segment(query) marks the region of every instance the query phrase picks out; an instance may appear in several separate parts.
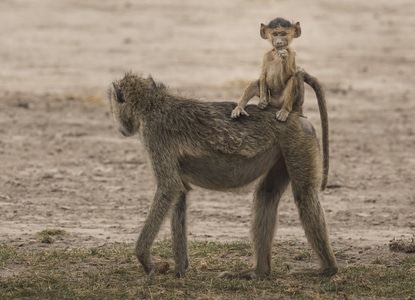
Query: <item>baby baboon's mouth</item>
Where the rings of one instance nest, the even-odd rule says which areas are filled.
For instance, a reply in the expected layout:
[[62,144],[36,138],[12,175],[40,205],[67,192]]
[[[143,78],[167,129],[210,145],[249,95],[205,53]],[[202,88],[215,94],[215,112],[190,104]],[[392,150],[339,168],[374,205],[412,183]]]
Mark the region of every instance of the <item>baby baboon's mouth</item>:
[[283,46],[275,46],[274,49],[277,50],[282,50],[287,48],[285,45]]

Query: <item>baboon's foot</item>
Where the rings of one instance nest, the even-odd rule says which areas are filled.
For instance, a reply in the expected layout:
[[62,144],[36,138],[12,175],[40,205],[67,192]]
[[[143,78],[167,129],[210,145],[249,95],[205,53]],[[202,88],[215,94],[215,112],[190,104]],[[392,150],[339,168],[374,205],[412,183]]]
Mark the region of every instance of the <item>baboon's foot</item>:
[[137,253],[136,252],[136,256],[139,261],[143,267],[148,279],[151,280],[154,276],[156,272],[156,266],[151,259],[149,254]]
[[153,268],[148,269],[147,267],[144,268],[147,275],[147,280],[149,280],[149,281],[153,279],[156,273],[156,268],[154,264],[152,267]]
[[231,118],[237,118],[242,115],[247,116],[249,116],[249,114],[242,108],[238,106],[232,111],[231,116]]
[[336,266],[332,266],[334,267],[323,268],[325,269],[320,269],[317,273],[318,276],[329,277],[334,275],[338,273],[338,267]]
[[145,271],[147,275],[147,280],[150,281],[153,279],[156,274],[166,274],[170,268],[170,264],[168,262],[164,261],[160,261],[153,264],[152,263],[152,267],[144,267],[144,264],[143,266]]
[[299,275],[314,276],[329,277],[334,275],[338,273],[338,267],[336,266],[332,267],[330,267],[322,269],[314,270],[316,269],[310,270],[312,269],[298,270],[294,270],[289,272],[289,275]]
[[189,265],[189,260],[187,255],[187,251],[186,250],[185,255],[175,255],[175,260],[174,277],[177,278],[184,278],[186,275],[186,270],[188,269]]
[[261,109],[265,109],[268,105],[268,101],[265,99],[261,99],[258,103],[258,104],[257,106]]
[[283,109],[279,110],[276,114],[276,118],[280,121],[285,122],[288,117],[289,113],[287,110]]
[[187,266],[186,268],[182,267],[176,265],[174,272],[174,277],[177,278],[183,278],[186,276],[186,272]]
[[252,280],[257,278],[257,275],[254,269],[249,269],[239,272],[225,271],[218,275],[219,278],[231,278],[229,279],[236,278],[243,279]]

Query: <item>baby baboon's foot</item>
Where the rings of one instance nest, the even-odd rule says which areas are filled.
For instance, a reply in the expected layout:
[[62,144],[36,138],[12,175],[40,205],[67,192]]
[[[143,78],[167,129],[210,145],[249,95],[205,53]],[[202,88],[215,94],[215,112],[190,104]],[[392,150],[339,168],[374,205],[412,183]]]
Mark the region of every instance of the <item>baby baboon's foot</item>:
[[268,101],[265,99],[261,99],[258,103],[258,107],[261,109],[265,109],[268,105]]
[[229,279],[236,278],[243,279],[252,280],[257,278],[257,274],[256,274],[254,269],[249,269],[247,270],[241,271],[239,272],[225,271],[218,275],[219,278],[231,278]]
[[234,110],[233,110],[231,114],[231,118],[237,118],[241,115],[248,116],[250,115],[242,108],[238,106],[236,106]]
[[276,114],[276,118],[280,121],[285,122],[288,117],[289,113],[286,109],[283,109],[279,110]]

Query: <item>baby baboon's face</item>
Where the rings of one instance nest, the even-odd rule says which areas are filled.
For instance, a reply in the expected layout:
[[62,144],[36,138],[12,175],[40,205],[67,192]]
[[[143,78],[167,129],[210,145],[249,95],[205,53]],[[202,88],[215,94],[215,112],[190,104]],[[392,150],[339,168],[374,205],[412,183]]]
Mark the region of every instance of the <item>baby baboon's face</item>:
[[125,136],[132,136],[138,131],[139,127],[139,121],[135,117],[134,110],[134,106],[130,101],[126,101],[122,89],[117,81],[112,83],[109,92],[109,96],[111,112],[120,132]]

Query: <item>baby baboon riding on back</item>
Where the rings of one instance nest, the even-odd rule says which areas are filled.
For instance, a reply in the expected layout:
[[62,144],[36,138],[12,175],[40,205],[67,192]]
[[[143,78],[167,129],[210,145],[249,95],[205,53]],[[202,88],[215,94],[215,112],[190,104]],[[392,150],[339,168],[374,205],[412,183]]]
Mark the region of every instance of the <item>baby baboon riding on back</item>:
[[229,112],[235,104],[231,102],[202,102],[173,95],[164,86],[156,84],[153,79],[127,74],[124,78],[113,82],[110,91],[110,104],[112,113],[120,131],[126,136],[138,134],[149,157],[157,185],[152,205],[138,239],[135,251],[137,257],[150,279],[156,273],[156,267],[151,258],[150,249],[165,218],[172,211],[171,221],[173,252],[175,264],[174,276],[183,277],[189,265],[187,245],[186,214],[187,194],[192,184],[209,189],[226,191],[239,188],[259,179],[254,195],[252,231],[255,259],[255,266],[248,271],[233,273],[225,273],[224,276],[235,276],[252,277],[271,274],[271,249],[276,227],[278,206],[281,197],[290,182],[301,221],[309,242],[319,260],[320,268],[316,273],[327,276],[337,273],[337,263],[330,244],[323,210],[320,205],[319,198],[323,180],[323,164],[319,149],[319,143],[311,123],[294,110],[284,122],[279,122],[275,117],[276,110],[273,106],[266,110],[261,110],[256,106],[250,105],[245,108],[250,118],[229,119]]
[[260,31],[261,37],[269,41],[273,48],[264,54],[261,74],[260,79],[252,82],[248,85],[240,99],[237,106],[232,112],[232,117],[235,118],[241,115],[248,115],[244,109],[249,100],[254,96],[259,96],[259,101],[258,106],[263,109],[269,105],[280,109],[276,116],[278,120],[285,121],[292,110],[295,101],[299,100],[301,103],[297,103],[301,109],[302,105],[302,97],[298,97],[298,81],[296,76],[297,68],[295,60],[295,52],[289,47],[293,39],[301,36],[301,29],[299,21],[294,24],[282,18],[276,18],[267,25],[261,24]]
[[324,174],[323,183],[324,189],[327,183],[327,178],[329,166],[328,123],[327,111],[325,98],[323,90],[317,79],[306,72],[302,69],[297,68],[295,58],[295,53],[290,47],[292,40],[301,36],[301,29],[299,21],[294,24],[282,18],[276,18],[267,25],[261,24],[260,29],[260,36],[270,42],[273,48],[264,53],[261,74],[259,79],[249,83],[231,114],[231,118],[237,118],[241,116],[249,116],[245,109],[248,102],[255,96],[259,97],[258,107],[265,109],[268,105],[279,109],[276,114],[276,118],[280,121],[284,122],[292,110],[296,111],[303,115],[304,91],[303,81],[311,86],[315,92],[317,97],[320,113],[322,132],[322,139],[324,159]]

